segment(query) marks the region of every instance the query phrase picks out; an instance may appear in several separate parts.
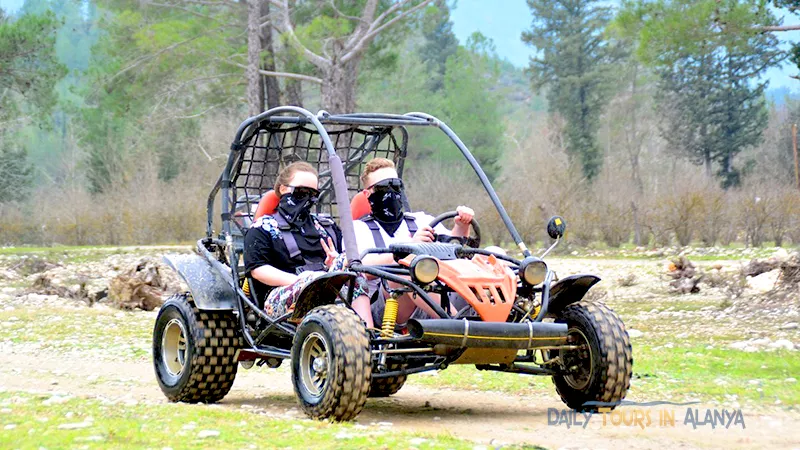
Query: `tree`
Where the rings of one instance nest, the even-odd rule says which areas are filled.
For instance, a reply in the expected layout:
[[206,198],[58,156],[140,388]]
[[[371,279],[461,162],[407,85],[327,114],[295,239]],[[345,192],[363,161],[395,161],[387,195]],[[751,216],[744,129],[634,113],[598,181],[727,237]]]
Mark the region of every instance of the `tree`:
[[288,0],[270,0],[279,18],[275,20],[276,27],[286,35],[287,41],[303,59],[312,64],[321,73],[321,103],[323,108],[333,113],[350,113],[356,110],[356,90],[360,65],[367,51],[379,35],[399,22],[407,20],[434,0],[401,0],[382,2],[378,0],[364,0],[348,4],[344,12],[337,6],[335,1],[313,1],[301,6],[314,7],[316,15],[312,21],[298,33],[292,18],[292,11]]
[[422,24],[422,34],[425,40],[419,51],[421,58],[430,67],[429,82],[432,90],[436,91],[442,88],[448,58],[456,54],[459,47],[458,41],[452,29],[453,24],[450,18],[450,10],[446,0],[437,0],[434,5],[427,8]]
[[[0,125],[4,125],[0,129],[9,129],[4,123],[11,120],[17,121],[32,117],[36,111],[40,120],[46,120],[57,98],[54,89],[55,83],[65,75],[66,69],[58,61],[55,55],[55,31],[59,24],[54,15],[48,12],[40,15],[26,14],[15,20],[5,16],[0,8]],[[34,108],[27,108],[20,103],[23,98],[25,105],[32,105]],[[25,114],[22,118],[16,116],[21,112]]]
[[27,152],[24,147],[15,147],[9,143],[4,143],[0,140],[0,204],[7,202],[21,201],[26,199],[32,180],[32,168],[27,159]]
[[535,89],[540,90],[546,87],[550,111],[560,114],[566,121],[567,149],[572,158],[578,160],[586,177],[591,180],[599,173],[602,163],[601,149],[596,141],[599,119],[610,95],[610,76],[613,63],[620,58],[620,50],[604,37],[604,31],[612,16],[612,10],[607,2],[596,0],[527,0],[533,15],[532,28],[522,34],[522,40],[537,49],[538,55],[530,60],[529,71]]
[[784,56],[777,48],[777,41],[771,33],[766,33],[760,30],[775,20],[762,2],[704,0],[700,1],[678,0],[669,2],[644,2],[628,3],[618,19],[628,26],[634,23],[639,35],[638,57],[656,70],[660,78],[658,102],[662,116],[666,118],[662,134],[672,147],[688,156],[695,163],[704,166],[708,177],[712,177],[714,163],[718,165],[717,173],[724,187],[736,186],[741,183],[742,170],[734,165],[735,156],[744,149],[758,143],[768,119],[763,92],[768,82],[759,79],[769,67],[781,61]]

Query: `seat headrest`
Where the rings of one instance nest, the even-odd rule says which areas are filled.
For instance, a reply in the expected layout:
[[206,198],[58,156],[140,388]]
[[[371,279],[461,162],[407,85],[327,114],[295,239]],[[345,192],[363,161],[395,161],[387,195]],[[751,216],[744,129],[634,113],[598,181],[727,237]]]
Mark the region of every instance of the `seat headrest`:
[[351,201],[350,208],[351,206],[351,215],[354,220],[359,219],[371,213],[371,207],[368,200],[368,196],[366,191],[361,191],[355,195]]
[[254,221],[264,215],[269,215],[274,214],[277,209],[280,199],[273,189],[264,194],[259,202],[258,206],[254,215]]

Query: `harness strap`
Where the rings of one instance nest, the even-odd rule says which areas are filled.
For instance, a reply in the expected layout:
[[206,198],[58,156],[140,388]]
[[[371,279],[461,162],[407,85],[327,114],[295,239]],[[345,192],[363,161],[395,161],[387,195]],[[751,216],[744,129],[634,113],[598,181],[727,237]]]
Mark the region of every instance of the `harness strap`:
[[301,254],[299,247],[292,231],[291,226],[280,213],[276,213],[271,216],[277,221],[281,234],[290,256],[293,259]]
[[[382,236],[380,225],[374,218],[372,215],[367,215],[362,220],[369,228],[372,234],[375,248],[381,248],[385,247],[385,242]],[[409,214],[404,214],[404,220],[407,226],[409,233],[412,235],[417,232],[418,228],[415,221],[415,217]]]
[[385,247],[385,242],[383,238],[380,230],[380,226],[375,219],[368,215],[369,218],[365,218],[364,222],[366,223],[372,234],[375,247],[377,248],[381,248]]
[[[272,216],[277,222],[291,260],[302,255],[304,264],[296,269],[296,273],[301,273],[305,271],[320,271],[325,269],[324,263],[320,262],[314,262],[310,261],[303,255],[298,245],[291,226],[280,213],[275,212]],[[336,236],[333,228],[334,221],[312,216],[314,221],[320,224],[329,237],[335,240]]]

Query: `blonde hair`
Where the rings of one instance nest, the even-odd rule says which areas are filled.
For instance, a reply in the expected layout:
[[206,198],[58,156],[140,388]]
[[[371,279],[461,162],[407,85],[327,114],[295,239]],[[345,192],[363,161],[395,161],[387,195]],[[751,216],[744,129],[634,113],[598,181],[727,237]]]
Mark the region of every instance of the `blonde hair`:
[[294,176],[298,172],[306,172],[311,173],[318,178],[318,173],[316,169],[307,162],[298,161],[287,166],[279,173],[274,186],[274,190],[276,194],[280,195],[280,186],[288,186]]
[[388,159],[379,157],[371,160],[367,163],[360,177],[361,181],[363,187],[367,188],[367,179],[369,175],[380,169],[389,168],[395,169],[395,163]]

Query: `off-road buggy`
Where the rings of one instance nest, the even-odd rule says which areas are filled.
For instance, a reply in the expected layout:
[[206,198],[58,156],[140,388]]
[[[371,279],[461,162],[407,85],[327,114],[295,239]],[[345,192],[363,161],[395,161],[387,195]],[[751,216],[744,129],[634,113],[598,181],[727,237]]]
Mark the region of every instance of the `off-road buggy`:
[[[370,396],[389,396],[401,389],[408,375],[464,363],[483,370],[551,376],[557,392],[569,407],[583,411],[618,405],[630,386],[632,351],[623,321],[605,304],[581,300],[599,278],[593,275],[568,276],[557,281],[545,262],[528,250],[480,166],[456,134],[444,123],[425,113],[315,115],[298,107],[278,107],[244,121],[237,130],[226,165],[208,197],[206,236],[197,242],[196,254],[164,256],[187,284],[190,292],[168,298],[159,312],[154,328],[153,351],[155,371],[161,388],[170,401],[213,403],[222,399],[230,391],[239,366],[249,369],[256,365],[275,368],[290,359],[293,385],[301,407],[313,419],[351,420],[359,414]],[[395,244],[379,249],[357,249],[350,201],[361,189],[359,177],[366,162],[377,156],[393,159],[401,176],[411,127],[438,128],[448,136],[474,170],[523,256],[522,260],[480,248],[480,228],[474,220],[472,238],[438,235],[435,243]],[[308,161],[320,171],[320,195],[316,213],[330,215],[340,223],[348,263],[345,271],[332,272],[314,281],[303,290],[292,311],[277,319],[267,315],[243,268],[243,237],[257,210],[261,214],[280,168],[296,160]],[[387,295],[383,321],[370,330],[351,308],[355,276],[360,273],[378,277]],[[396,327],[396,298],[405,292],[420,297],[440,317],[409,321],[402,331]],[[366,253],[393,253],[395,263],[381,266],[362,265]],[[547,229],[556,246],[565,229],[564,219],[553,217]],[[216,237],[212,229],[216,199],[221,196],[221,232]],[[463,305],[456,315],[449,315],[451,299],[460,299]],[[436,223],[456,215],[451,211],[436,218]],[[431,300],[431,293],[440,293],[441,302]]]

